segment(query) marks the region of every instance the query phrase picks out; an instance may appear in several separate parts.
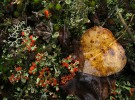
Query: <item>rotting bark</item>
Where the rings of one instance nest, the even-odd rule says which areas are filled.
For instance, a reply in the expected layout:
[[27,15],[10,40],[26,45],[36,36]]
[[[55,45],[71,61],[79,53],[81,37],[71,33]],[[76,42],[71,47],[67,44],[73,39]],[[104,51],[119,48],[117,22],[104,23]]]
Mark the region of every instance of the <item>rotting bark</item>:
[[110,94],[111,87],[113,87],[114,83],[113,83],[111,78],[107,77],[98,77],[87,74],[82,73],[78,73],[78,74],[74,79],[70,81],[65,85],[62,87],[64,92],[68,94],[68,95],[70,94],[75,95],[81,100],[103,100],[107,99]]

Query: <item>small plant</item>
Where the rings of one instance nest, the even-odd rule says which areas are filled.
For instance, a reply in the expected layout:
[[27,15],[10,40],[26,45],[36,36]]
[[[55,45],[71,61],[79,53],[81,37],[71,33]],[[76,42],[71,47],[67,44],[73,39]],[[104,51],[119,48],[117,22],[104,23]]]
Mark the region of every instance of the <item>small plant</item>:
[[115,84],[112,88],[110,99],[112,100],[116,100],[121,99],[119,100],[123,99],[126,99],[127,100],[131,97],[132,97],[135,91],[135,87],[131,82],[127,80],[128,81],[124,81],[119,79],[120,80],[118,80],[114,82]]
[[[41,95],[46,95],[45,98],[51,97],[54,98],[60,98],[60,93],[58,94],[59,89],[60,91],[61,85],[64,85],[73,78],[78,70],[78,66],[79,62],[77,60],[73,59],[71,55],[70,55],[66,58],[61,59],[60,54],[60,48],[56,43],[58,35],[56,36],[57,33],[52,34],[49,40],[49,42],[46,42],[41,44],[37,43],[43,41],[35,34],[31,34],[30,31],[25,31],[23,28],[18,30],[21,31],[19,35],[18,31],[15,35],[16,35],[18,36],[16,37],[21,39],[16,41],[18,43],[11,46],[8,47],[10,48],[5,48],[6,50],[5,56],[4,54],[2,58],[9,62],[9,59],[12,59],[13,63],[8,69],[10,75],[8,79],[15,87],[18,92],[15,96],[15,98],[25,98],[26,95],[37,93],[41,93]],[[20,86],[15,84],[23,84]],[[21,95],[21,93],[25,94],[25,96]],[[11,42],[7,42],[10,43],[7,45],[10,45],[12,41]],[[15,52],[10,52],[10,51],[14,51]],[[23,89],[20,88],[24,87],[23,88]]]

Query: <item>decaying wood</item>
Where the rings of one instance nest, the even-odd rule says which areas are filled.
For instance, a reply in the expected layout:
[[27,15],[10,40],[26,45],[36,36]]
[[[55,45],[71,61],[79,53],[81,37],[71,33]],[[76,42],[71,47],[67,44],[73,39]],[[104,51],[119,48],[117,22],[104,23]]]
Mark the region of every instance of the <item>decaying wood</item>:
[[69,95],[72,94],[72,95],[76,95],[79,99],[80,100],[103,100],[107,99],[110,94],[111,88],[114,85],[112,81],[114,81],[108,77],[98,77],[91,75],[82,73],[78,73],[76,77],[72,80],[67,83],[67,84],[62,87],[63,91]]

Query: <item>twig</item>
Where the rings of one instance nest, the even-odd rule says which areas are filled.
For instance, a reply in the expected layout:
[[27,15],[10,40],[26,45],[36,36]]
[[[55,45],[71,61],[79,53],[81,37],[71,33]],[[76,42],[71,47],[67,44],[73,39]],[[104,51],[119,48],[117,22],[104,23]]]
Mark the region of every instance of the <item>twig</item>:
[[135,44],[135,39],[133,34],[128,27],[128,26],[125,21],[120,12],[119,11],[118,7],[116,6],[117,13],[119,18],[120,18],[120,20],[125,28],[127,29],[124,29],[128,32],[134,44]]
[[24,16],[24,11],[25,13],[26,8],[30,1],[28,0],[27,0],[24,5],[23,11],[22,12],[22,16]]
[[[133,14],[130,20],[130,24],[131,23],[135,15],[135,14]],[[129,23],[128,27],[130,25]]]
[[102,24],[101,26],[104,26],[108,19],[111,18],[111,17],[116,10],[115,8],[111,13]]
[[[128,29],[124,29],[119,32],[116,33],[123,33],[115,40],[118,40],[124,35],[127,30]],[[133,15],[132,16],[130,20],[130,22],[128,26],[128,28],[133,19],[135,14]]]

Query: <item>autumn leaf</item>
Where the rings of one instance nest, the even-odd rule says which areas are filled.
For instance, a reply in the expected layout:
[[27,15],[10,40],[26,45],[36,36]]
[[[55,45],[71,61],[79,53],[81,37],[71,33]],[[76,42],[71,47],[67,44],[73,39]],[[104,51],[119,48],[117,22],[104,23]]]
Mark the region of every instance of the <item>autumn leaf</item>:
[[84,33],[81,38],[81,47],[84,57],[84,65],[83,72],[86,73],[98,76],[108,76],[116,73],[122,70],[124,67],[126,63],[126,59],[125,52],[123,48],[116,40],[111,31],[107,29],[100,26],[96,26],[92,28],[91,28]]

